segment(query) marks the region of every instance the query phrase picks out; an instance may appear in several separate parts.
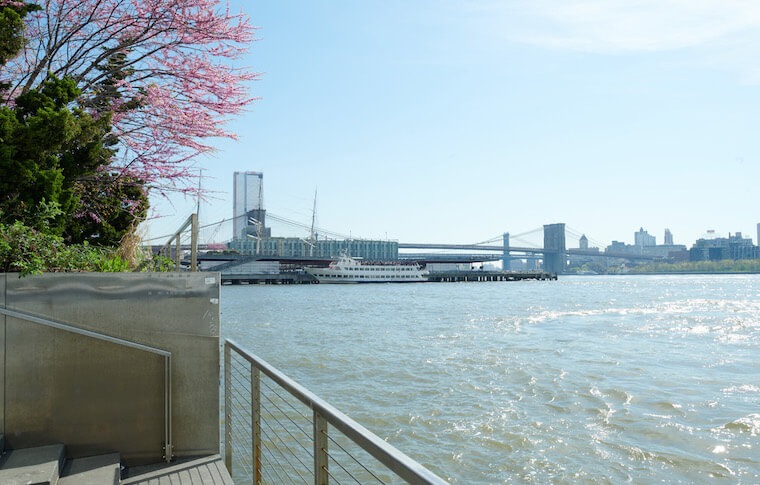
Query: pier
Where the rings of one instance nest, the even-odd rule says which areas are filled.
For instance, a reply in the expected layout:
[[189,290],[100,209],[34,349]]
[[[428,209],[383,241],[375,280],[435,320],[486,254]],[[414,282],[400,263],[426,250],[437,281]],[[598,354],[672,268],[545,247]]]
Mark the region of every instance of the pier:
[[[252,285],[263,284],[272,285],[317,284],[316,278],[306,272],[303,268],[312,266],[325,267],[330,264],[331,259],[313,258],[261,257],[229,254],[224,256],[214,255],[200,255],[201,270],[219,272],[222,285]],[[432,260],[420,261],[420,265],[429,270],[427,282],[486,282],[536,280],[557,280],[557,273],[540,270],[518,271],[489,270],[470,267],[471,260],[459,260],[458,263],[466,263],[464,267],[454,268],[441,267],[440,262]]]
[[276,274],[252,273],[221,273],[221,281],[223,285],[235,285],[244,284],[248,285],[263,284],[283,285],[300,284],[316,284],[319,282],[312,276],[303,272],[284,272]]
[[429,273],[428,282],[484,282],[507,281],[538,280],[557,280],[557,274],[540,271],[524,272],[500,271],[483,271],[476,270],[472,271],[450,271]]
[[[557,274],[540,271],[523,272],[470,270],[472,271],[438,271],[429,274],[427,282],[485,282],[508,281],[537,280],[557,280]],[[282,272],[277,274],[253,273],[221,273],[221,282],[225,285],[236,285],[243,284],[247,285],[266,284],[280,285],[301,284],[318,284],[317,280],[312,276],[304,272],[297,271],[295,272]]]

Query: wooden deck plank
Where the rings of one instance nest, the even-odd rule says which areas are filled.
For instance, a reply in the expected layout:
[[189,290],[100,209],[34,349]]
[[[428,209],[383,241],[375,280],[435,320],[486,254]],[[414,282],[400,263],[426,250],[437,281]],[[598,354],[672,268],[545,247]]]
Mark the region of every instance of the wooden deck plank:
[[128,471],[128,477],[120,482],[125,485],[205,485],[210,483],[214,484],[233,485],[232,479],[224,466],[223,459],[218,454],[205,457],[184,460],[158,467],[154,466],[142,470],[140,466]]

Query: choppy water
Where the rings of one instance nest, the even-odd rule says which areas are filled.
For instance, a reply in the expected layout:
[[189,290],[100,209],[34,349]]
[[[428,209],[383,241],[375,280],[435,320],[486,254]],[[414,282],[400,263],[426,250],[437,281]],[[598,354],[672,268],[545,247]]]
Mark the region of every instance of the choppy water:
[[223,331],[398,448],[452,483],[760,483],[760,276],[672,276],[564,277],[552,282],[529,282],[260,286],[222,287]]

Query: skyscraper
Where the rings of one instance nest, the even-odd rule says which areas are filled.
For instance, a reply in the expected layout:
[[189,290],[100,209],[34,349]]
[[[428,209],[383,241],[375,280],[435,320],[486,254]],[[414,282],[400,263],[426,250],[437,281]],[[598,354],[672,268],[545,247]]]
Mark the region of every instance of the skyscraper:
[[269,230],[265,228],[265,211],[263,205],[263,172],[234,172],[233,203],[233,238],[245,238],[249,235],[261,237],[268,237]]
[[664,238],[664,245],[673,245],[673,237],[671,231],[667,228],[665,229]]
[[656,238],[648,234],[649,233],[642,228],[638,232],[634,233],[635,246],[643,247],[648,246],[656,246]]

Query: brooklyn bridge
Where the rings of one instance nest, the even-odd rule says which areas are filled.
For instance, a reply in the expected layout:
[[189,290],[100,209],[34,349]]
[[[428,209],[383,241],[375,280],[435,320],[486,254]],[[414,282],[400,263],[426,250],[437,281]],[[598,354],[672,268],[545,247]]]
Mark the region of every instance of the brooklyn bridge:
[[[488,240],[470,244],[392,242],[396,250],[395,257],[402,260],[449,262],[476,262],[501,261],[503,269],[510,269],[512,260],[539,260],[544,271],[557,274],[562,273],[569,257],[586,257],[634,260],[649,260],[656,259],[651,255],[603,251],[598,248],[567,248],[567,237],[577,240],[585,236],[578,231],[567,228],[565,223],[552,223],[512,237],[506,232]],[[355,238],[320,229],[317,236],[314,228],[270,213],[265,216],[275,224],[294,226],[311,231],[307,237],[271,238],[271,228],[267,228],[266,235],[262,234],[261,225],[251,224],[252,229],[244,238],[250,245],[249,256],[265,258],[296,259],[302,260],[323,259],[334,255],[315,254],[314,249],[318,242],[340,241],[349,249],[359,241],[367,241],[360,238]],[[193,246],[201,253],[209,251],[221,252],[234,246],[232,242],[214,242],[222,239],[221,234],[229,233],[224,227],[229,225],[230,219],[200,226],[194,213],[163,247],[176,256],[178,250],[189,250]],[[542,239],[542,244],[525,244],[531,238],[534,242],[537,236]],[[277,241],[276,249],[270,244],[266,250],[266,242]],[[154,249],[160,248],[162,244],[151,244]],[[282,247],[287,247],[289,251],[283,251]],[[514,239],[519,245],[511,244]]]

